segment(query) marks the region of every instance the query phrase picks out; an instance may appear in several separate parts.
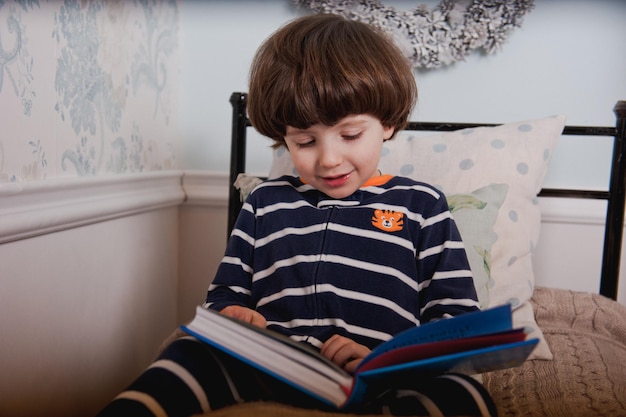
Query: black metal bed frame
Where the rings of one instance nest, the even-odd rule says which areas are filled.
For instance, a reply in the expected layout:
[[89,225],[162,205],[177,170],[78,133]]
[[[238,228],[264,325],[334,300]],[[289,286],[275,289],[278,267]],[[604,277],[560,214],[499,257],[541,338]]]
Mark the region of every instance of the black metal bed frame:
[[[599,293],[615,300],[617,296],[624,224],[626,168],[626,101],[618,101],[613,109],[616,117],[616,127],[596,126],[565,126],[563,132],[564,136],[601,136],[614,138],[608,191],[577,189],[544,188],[538,195],[542,197],[556,197],[607,200],[603,253]],[[245,172],[246,158],[246,138],[247,128],[251,126],[246,114],[247,93],[235,92],[229,97],[233,109],[232,118],[231,153],[230,163],[228,213],[228,235],[232,230],[237,216],[242,206],[238,191],[233,185],[238,175]],[[498,124],[482,123],[413,122],[409,122],[405,130],[442,132],[482,126],[495,126]]]

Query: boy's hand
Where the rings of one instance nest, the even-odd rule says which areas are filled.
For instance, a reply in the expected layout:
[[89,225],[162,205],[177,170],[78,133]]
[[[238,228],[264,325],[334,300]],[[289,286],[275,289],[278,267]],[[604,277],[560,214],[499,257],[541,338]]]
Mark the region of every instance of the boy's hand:
[[225,315],[245,322],[256,326],[261,328],[265,328],[267,324],[266,320],[261,314],[256,311],[249,308],[237,305],[232,305],[224,308],[219,312]]
[[343,368],[345,370],[351,373],[353,373],[356,368],[365,356],[369,354],[371,350],[365,346],[357,343],[343,336],[335,334],[324,343],[321,348],[321,354]]

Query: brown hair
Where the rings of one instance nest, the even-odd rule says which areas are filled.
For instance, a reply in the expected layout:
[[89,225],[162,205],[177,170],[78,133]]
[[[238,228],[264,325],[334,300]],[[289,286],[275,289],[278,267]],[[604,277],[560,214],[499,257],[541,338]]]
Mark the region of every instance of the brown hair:
[[381,31],[372,26],[335,15],[320,14],[301,17],[289,23],[270,36],[261,46],[255,56],[251,67],[248,97],[248,112],[252,125],[262,134],[276,141],[275,147],[283,145],[287,125],[303,129],[319,123],[331,126],[350,114],[369,114],[379,119],[384,127],[394,127],[396,132],[404,128],[417,97],[417,88],[410,64],[390,38]]

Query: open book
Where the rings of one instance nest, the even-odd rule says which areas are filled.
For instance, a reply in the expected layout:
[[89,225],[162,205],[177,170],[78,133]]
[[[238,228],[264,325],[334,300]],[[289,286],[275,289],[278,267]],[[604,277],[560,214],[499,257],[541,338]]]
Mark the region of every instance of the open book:
[[402,381],[449,372],[459,372],[473,374],[522,365],[537,343],[539,339],[526,339],[525,329],[512,329],[511,306],[504,305],[477,312],[468,313],[448,319],[432,322],[408,329],[376,347],[361,363],[353,375],[344,371],[309,346],[267,329],[263,329],[233,319],[214,311],[198,307],[195,318],[182,329],[195,337],[275,377],[324,402],[339,408],[361,403],[394,386],[402,387]]

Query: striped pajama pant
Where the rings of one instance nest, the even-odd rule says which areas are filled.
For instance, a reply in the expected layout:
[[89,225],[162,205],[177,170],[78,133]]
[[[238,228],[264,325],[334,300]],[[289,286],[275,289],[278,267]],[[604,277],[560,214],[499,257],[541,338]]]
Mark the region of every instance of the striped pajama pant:
[[[122,416],[149,417],[180,417],[207,412],[239,403],[253,401],[273,401],[299,407],[331,411],[335,410],[298,390],[191,337],[187,336],[173,341],[160,355],[128,388],[115,397],[96,417]],[[355,409],[345,410],[351,413],[421,416],[496,416],[497,412],[492,400],[482,385],[470,377],[458,374],[447,374],[438,377],[422,379],[400,389],[392,389],[370,403]]]

